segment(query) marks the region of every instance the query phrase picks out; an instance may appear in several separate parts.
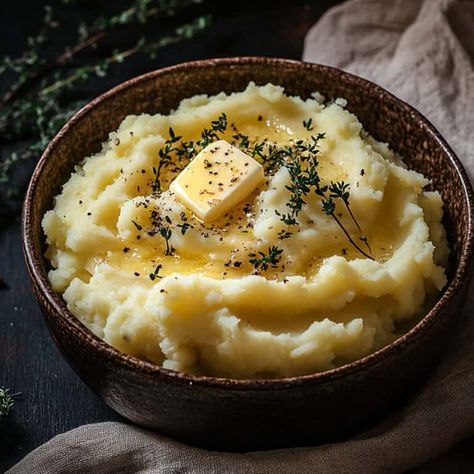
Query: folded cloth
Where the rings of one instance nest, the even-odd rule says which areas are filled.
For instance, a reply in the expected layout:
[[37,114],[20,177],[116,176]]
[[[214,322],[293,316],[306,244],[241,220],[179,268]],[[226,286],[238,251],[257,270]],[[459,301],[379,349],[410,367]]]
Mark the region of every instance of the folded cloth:
[[[474,337],[474,318],[465,318],[443,361],[424,385],[402,408],[388,415],[371,429],[347,441],[322,446],[241,454],[212,452],[191,447],[139,428],[119,423],[103,423],[83,426],[54,438],[30,454],[10,470],[9,474],[30,473],[169,473],[178,472],[207,473],[355,473],[376,473],[401,472],[418,466],[443,453],[456,443],[474,434],[474,352],[471,348]],[[474,177],[474,2],[446,0],[353,0],[331,10],[314,26],[307,36],[303,59],[340,67],[377,82],[416,107],[433,121],[456,150],[470,173]],[[471,289],[465,311],[469,315],[474,308],[474,288]]]
[[365,78],[374,81],[415,107],[429,119],[441,132],[460,157],[473,180],[474,174],[474,0],[353,0],[332,9],[310,31],[305,40],[304,60],[337,67]]

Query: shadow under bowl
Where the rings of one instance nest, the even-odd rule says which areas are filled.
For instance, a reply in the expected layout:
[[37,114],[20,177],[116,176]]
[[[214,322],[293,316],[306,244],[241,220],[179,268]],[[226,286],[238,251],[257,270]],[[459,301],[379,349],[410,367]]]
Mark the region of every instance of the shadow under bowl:
[[[25,198],[22,220],[25,259],[34,290],[54,340],[64,356],[82,379],[112,408],[131,421],[187,443],[207,448],[237,451],[308,445],[339,439],[363,427],[410,392],[436,364],[459,316],[469,281],[473,248],[473,194],[468,178],[457,157],[432,125],[418,112],[377,85],[334,68],[283,59],[257,58],[230,58],[198,61],[161,69],[127,81],[89,103],[68,122],[48,146],[35,169]],[[85,157],[99,151],[109,132],[115,130],[127,115],[145,113],[169,113],[184,98],[199,94],[213,94],[243,90],[251,80],[262,86],[269,82],[283,86],[288,94],[308,98],[315,90],[330,98],[342,97],[348,100],[348,110],[356,114],[366,129],[377,139],[388,143],[403,156],[408,166],[432,179],[434,189],[439,190],[445,203],[444,220],[451,250],[448,284],[437,303],[419,323],[396,341],[371,355],[336,369],[305,376],[272,380],[238,380],[189,375],[168,370],[120,352],[95,336],[72,315],[60,295],[52,290],[47,277],[48,265],[43,256],[46,247],[40,221],[76,165]]]

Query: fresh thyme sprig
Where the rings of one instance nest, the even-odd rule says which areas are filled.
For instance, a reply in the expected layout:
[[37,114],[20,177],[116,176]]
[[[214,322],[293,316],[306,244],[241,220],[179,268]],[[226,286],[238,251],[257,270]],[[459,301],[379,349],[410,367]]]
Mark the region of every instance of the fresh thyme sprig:
[[53,8],[49,5],[45,5],[43,19],[38,34],[27,38],[28,48],[18,57],[13,59],[8,56],[4,56],[0,61],[0,75],[6,72],[12,73],[18,77],[17,81],[12,84],[10,88],[2,97],[0,103],[0,107],[2,107],[10,102],[17,97],[27,84],[38,77],[38,73],[33,76],[30,72],[35,68],[36,72],[45,70],[46,59],[40,55],[40,49],[48,40],[48,35],[51,30],[57,28],[59,24],[54,18],[53,13]]
[[194,226],[192,224],[185,222],[181,224],[176,225],[178,226],[176,227],[181,228],[181,234],[184,235],[186,234],[187,230],[191,229],[189,228],[194,228]]
[[[328,185],[322,185],[318,170],[319,163],[317,159],[320,140],[324,139],[325,135],[320,133],[316,136],[312,135],[310,143],[300,140],[286,148],[286,159],[281,162],[287,169],[292,183],[285,187],[291,193],[285,207],[291,209],[289,213],[281,213],[275,209],[275,212],[286,225],[291,226],[298,225],[297,217],[305,203],[305,199],[312,191],[322,199],[323,212],[327,215],[332,217],[344,233],[352,245],[365,256],[373,260],[355,241],[335,213],[335,199],[341,200],[360,233],[361,228],[352,211],[349,200],[350,196],[349,184],[342,181],[336,183],[332,182]],[[362,235],[358,237],[362,240],[371,254],[371,249],[367,237]],[[311,128],[311,118],[307,121],[302,121],[307,130]]]
[[363,255],[371,260],[375,259],[369,255],[361,248],[358,245],[353,239],[347,230],[335,213],[335,205],[334,201],[332,197],[327,197],[322,200],[322,206],[323,212],[327,215],[332,217],[341,229],[351,244]]
[[[164,254],[166,256],[171,256],[174,254],[175,250],[170,243],[170,241],[172,234],[172,230],[170,226],[168,226],[161,224],[158,230],[161,236],[165,241],[166,246]],[[173,223],[172,222],[169,216],[165,216],[165,221],[169,224]]]
[[0,420],[8,415],[11,409],[15,403],[15,399],[21,395],[21,393],[17,393],[11,394],[9,389],[4,387],[0,387]]
[[162,266],[163,265],[159,264],[155,267],[154,271],[149,274],[149,278],[153,281],[158,278],[159,279],[164,278],[158,274],[162,268]]
[[[233,134],[231,143],[261,162],[268,172],[279,165],[287,168],[291,182],[286,188],[290,193],[286,206],[289,210],[288,214],[274,211],[287,226],[299,225],[297,218],[306,202],[306,198],[313,192],[321,198],[324,213],[333,218],[353,246],[366,257],[373,259],[355,241],[335,213],[335,200],[340,199],[360,233],[361,228],[350,206],[350,185],[342,181],[323,186],[318,170],[319,163],[317,157],[320,151],[320,141],[325,138],[325,133],[312,134],[309,140],[297,140],[284,147],[267,141],[251,141],[248,136],[244,135],[232,124]],[[214,141],[219,140],[228,128],[228,119],[224,112],[217,119],[212,121],[209,128],[204,128],[198,141],[181,141],[182,137],[176,135],[173,129],[169,128],[169,137],[159,152],[159,164],[153,168],[155,177],[152,186],[154,192],[161,192],[161,170],[174,162],[173,155],[182,160],[190,161],[200,151]],[[279,261],[282,250],[275,246],[269,248],[269,253],[248,254],[251,258],[250,263],[256,268],[264,271]],[[172,255],[174,251],[169,245],[172,232],[169,226],[160,226],[158,231],[165,240],[167,247],[164,255]],[[277,233],[280,240],[292,237],[292,232],[285,229]],[[192,225],[185,223],[177,225],[183,236]],[[311,118],[303,122],[304,127],[309,131],[313,129]],[[370,254],[371,249],[367,238],[360,234],[359,239],[364,242]],[[172,223],[167,216],[168,225]]]
[[[174,155],[181,161],[185,160],[184,166],[196,156],[200,151],[211,143],[220,139],[219,135],[225,133],[227,126],[227,118],[225,113],[222,113],[216,120],[212,121],[210,127],[202,130],[200,139],[196,141],[182,141],[182,136],[176,136],[174,129],[171,126],[168,131],[169,137],[165,142],[165,145],[158,152],[159,160],[157,166],[153,166],[154,179],[152,183],[152,188],[154,193],[162,193],[161,183],[162,173],[163,169],[174,163]],[[181,227],[183,235],[190,226]]]
[[[67,64],[80,53],[89,48],[96,47],[102,41],[109,37],[121,27],[136,24],[145,25],[148,20],[161,14],[168,16],[174,15],[177,9],[198,3],[202,0],[161,0],[157,2],[153,0],[134,0],[131,6],[109,17],[99,17],[90,25],[84,22],[79,23],[77,31],[79,42],[73,46],[66,46],[64,52],[47,62],[40,54],[39,47],[48,41],[47,31],[60,26],[59,22],[54,20],[53,11],[50,5],[46,5],[43,24],[38,35],[28,38],[30,49],[25,51],[20,57],[13,60],[7,56],[0,65],[0,74],[5,71],[18,72],[19,78],[11,87],[1,100],[1,104],[5,105],[13,100],[28,87],[32,86],[40,79],[56,68]],[[69,2],[63,0],[64,5]],[[185,37],[187,32],[183,31]]]
[[157,166],[153,168],[153,172],[155,176],[154,180],[152,184],[152,188],[154,193],[161,193],[161,174],[162,168],[168,166],[172,162],[173,158],[172,154],[178,150],[178,147],[174,146],[174,145],[181,140],[182,136],[176,136],[174,130],[170,126],[169,131],[169,138],[165,142],[165,146],[159,150],[158,154],[159,156],[159,161]]
[[312,122],[312,118],[307,119],[309,120],[303,120],[303,125],[306,130],[311,131],[313,130]]
[[250,253],[249,256],[250,257],[249,262],[256,270],[266,271],[269,267],[276,268],[281,259],[281,254],[283,253],[283,249],[281,249],[276,246],[270,246],[268,249],[268,253],[266,254],[260,251],[257,254],[261,256],[259,258],[256,253]]
[[[350,193],[350,188],[349,184],[342,181],[335,183],[331,182],[328,188],[329,193],[331,198],[336,199],[342,200],[352,220],[356,226],[359,232],[363,232],[361,228],[351,209],[349,201]],[[371,248],[367,238],[363,234],[358,238],[364,242],[369,252],[371,252]]]
[[211,126],[210,129],[204,128],[201,133],[201,138],[198,142],[199,147],[204,148],[214,141],[219,140],[219,134],[225,133],[227,126],[227,117],[225,113],[222,113],[217,119],[211,122]]
[[320,140],[324,139],[325,135],[321,133],[316,136],[312,136],[310,142],[299,140],[292,145],[284,149],[286,156],[286,160],[280,163],[286,167],[289,173],[291,181],[291,185],[286,185],[286,189],[290,192],[290,197],[286,205],[291,211],[287,214],[282,214],[275,210],[283,222],[288,225],[298,225],[297,217],[306,201],[303,199],[314,189],[316,194],[323,195],[326,189],[320,186],[320,178],[317,170],[318,162],[316,157],[319,152],[319,144]]
[[[180,9],[202,2],[204,0],[132,0],[126,8],[108,17],[100,17],[92,22],[80,24],[76,38],[76,43],[66,47],[51,58],[47,58],[42,51],[43,46],[50,40],[50,30],[70,27],[64,23],[56,21],[52,7],[46,7],[43,24],[38,35],[28,40],[28,48],[17,58],[4,57],[0,62],[0,76],[5,76],[7,86],[0,100],[0,134],[5,143],[16,143],[22,139],[22,144],[17,144],[13,153],[4,149],[0,158],[0,183],[4,183],[0,191],[8,196],[15,194],[14,186],[9,180],[11,171],[19,162],[38,157],[52,137],[76,110],[84,104],[85,100],[77,99],[76,85],[91,80],[94,76],[103,77],[108,73],[111,65],[120,63],[133,55],[141,53],[153,58],[163,46],[191,38],[210,25],[210,16],[199,15],[190,21],[179,26],[165,36],[157,36],[155,32],[160,30],[155,28],[130,47],[115,51],[85,66],[72,61],[85,51],[95,47],[106,39],[111,40],[119,36],[120,30],[126,26],[128,32],[135,34],[133,29],[142,32],[144,23],[149,24],[157,18],[172,16]],[[102,48],[99,52],[103,55],[107,48]]]
[[154,0],[134,0],[130,7],[116,14],[109,17],[100,17],[95,20],[93,24],[89,26],[85,23],[81,23],[78,29],[82,39],[86,39],[99,31],[109,31],[113,28],[128,25],[135,23],[142,24],[146,24],[149,19],[154,18],[161,14],[169,16],[175,15],[177,9],[196,4],[203,0],[160,0],[158,3]]
[[176,29],[174,34],[166,36],[154,42],[147,43],[145,38],[141,37],[135,45],[127,49],[114,51],[113,54],[98,62],[92,65],[80,68],[70,75],[40,90],[40,94],[45,95],[64,88],[70,88],[75,82],[88,80],[92,73],[100,77],[105,77],[111,65],[116,63],[120,63],[129,57],[138,53],[143,53],[153,57],[159,49],[185,39],[190,38],[209,25],[210,16],[205,16],[183,25]]
[[286,189],[290,192],[290,197],[286,205],[291,211],[287,214],[281,214],[277,209],[275,212],[287,226],[299,224],[296,218],[301,210],[305,202],[302,197],[308,193],[309,193],[310,189],[307,183],[307,179],[303,174],[300,161],[294,161],[287,164],[286,167],[290,175],[292,183],[291,185],[286,185]]

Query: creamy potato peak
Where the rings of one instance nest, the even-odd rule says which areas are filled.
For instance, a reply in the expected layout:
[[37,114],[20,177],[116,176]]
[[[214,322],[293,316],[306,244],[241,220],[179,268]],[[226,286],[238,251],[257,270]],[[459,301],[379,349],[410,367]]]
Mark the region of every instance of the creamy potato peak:
[[[54,289],[62,295],[72,313],[97,335],[120,350],[180,372],[240,378],[295,376],[328,369],[362,357],[390,342],[420,317],[445,285],[448,248],[442,219],[442,202],[438,192],[425,190],[430,181],[420,174],[407,168],[399,156],[365,132],[357,117],[346,110],[343,98],[327,104],[318,92],[306,100],[285,95],[283,88],[269,84],[260,88],[251,82],[243,92],[187,98],[171,114],[128,116],[96,155],[90,156],[77,166],[43,220],[51,266],[49,278]],[[204,160],[199,170],[200,192],[210,194],[202,215],[210,215],[233,184],[239,192],[219,217],[207,223],[192,213],[194,202],[178,199],[169,186],[205,147],[224,139],[226,151],[242,152],[263,167],[265,175],[246,187],[244,171],[237,169],[222,174],[232,163],[216,158],[218,167]],[[239,167],[249,161],[242,156]]]

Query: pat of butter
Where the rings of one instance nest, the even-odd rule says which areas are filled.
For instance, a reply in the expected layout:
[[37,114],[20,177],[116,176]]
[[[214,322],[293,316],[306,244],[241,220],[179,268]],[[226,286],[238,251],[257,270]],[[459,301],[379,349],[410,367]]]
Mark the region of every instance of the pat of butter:
[[170,185],[170,190],[175,194],[177,199],[187,207],[200,219],[205,222],[214,220],[222,215],[253,192],[265,179],[262,165],[236,147],[223,140],[219,140],[205,147],[193,160],[176,178]]

